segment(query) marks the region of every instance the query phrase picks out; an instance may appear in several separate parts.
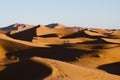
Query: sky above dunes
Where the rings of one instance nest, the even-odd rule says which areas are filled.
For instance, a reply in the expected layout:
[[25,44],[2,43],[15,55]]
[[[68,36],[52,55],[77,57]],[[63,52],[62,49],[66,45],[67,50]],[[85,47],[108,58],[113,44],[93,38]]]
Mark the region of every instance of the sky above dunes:
[[59,23],[70,26],[75,26],[90,27],[107,28],[119,28],[120,30],[120,0],[0,0],[0,26],[2,27],[15,23],[24,23],[37,25],[38,24],[46,24],[55,23]]

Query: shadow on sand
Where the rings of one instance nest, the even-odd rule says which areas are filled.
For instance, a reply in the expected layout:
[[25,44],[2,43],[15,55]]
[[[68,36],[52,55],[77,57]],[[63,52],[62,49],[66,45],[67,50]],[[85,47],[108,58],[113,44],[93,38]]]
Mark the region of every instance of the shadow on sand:
[[37,47],[30,49],[21,51],[10,53],[7,54],[8,59],[9,58],[12,56],[20,57],[18,58],[21,60],[25,60],[23,59],[29,58],[35,56],[41,57],[54,59],[63,61],[67,61],[67,62],[71,61],[75,61],[76,59],[77,58],[78,58],[85,54],[88,54],[90,51],[78,49],[73,49],[65,47],[69,45],[51,45],[51,48],[41,48],[43,47],[39,48],[41,47]]
[[98,69],[100,69],[112,74],[119,75],[120,75],[120,62],[116,62],[116,63],[107,64],[99,66]]
[[47,67],[42,64],[34,62],[30,60],[26,60],[21,62],[5,65],[8,67],[4,70],[2,71],[0,71],[0,80],[41,80],[50,74],[51,74],[51,69]]

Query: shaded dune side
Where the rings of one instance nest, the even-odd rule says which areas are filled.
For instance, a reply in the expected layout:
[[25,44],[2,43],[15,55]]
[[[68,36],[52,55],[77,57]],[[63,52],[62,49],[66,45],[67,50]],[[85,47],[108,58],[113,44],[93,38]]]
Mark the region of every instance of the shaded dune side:
[[51,69],[43,64],[42,64],[35,62],[34,62],[30,60],[26,60],[19,62],[6,65],[7,68],[5,70],[1,71],[0,72],[0,80],[43,80],[44,77],[45,79],[45,77],[50,75],[51,73]]
[[44,35],[38,36],[43,38],[54,37],[58,37],[58,35],[56,34],[48,34]]
[[[20,52],[18,51],[27,50],[37,46],[41,46],[40,45],[37,45],[30,42],[17,40],[10,38],[5,35],[0,34],[0,63],[1,65],[4,61],[6,64],[5,60],[6,62],[6,57],[7,53]],[[44,46],[45,45],[42,46],[43,48]],[[14,56],[14,55],[13,54],[13,56]]]
[[9,33],[12,34],[26,30],[33,27],[33,25],[26,24],[22,24],[16,23],[11,25],[10,25],[6,27],[0,28],[0,33],[9,34]]
[[92,36],[88,34],[85,32],[87,30],[82,30],[77,32],[76,32],[72,34],[62,37],[63,38],[76,38],[81,37],[94,38],[101,38],[103,36],[99,35],[100,36],[96,35]]
[[7,57],[10,57],[14,55],[20,58],[20,60],[24,60],[25,58],[29,58],[34,56],[38,56],[46,58],[50,58],[59,60],[64,61],[69,61],[67,62],[71,61],[75,61],[77,57],[79,57],[90,52],[90,51],[79,49],[71,49],[66,47],[69,47],[69,45],[51,45],[51,48],[46,48],[38,47],[30,49],[20,51],[11,53],[7,53]]
[[[32,48],[32,46],[28,46],[28,45],[17,42],[16,42],[13,40],[8,39],[4,39],[0,38],[0,61],[5,58],[6,58],[6,55],[9,51],[9,53],[18,51],[27,49]],[[7,36],[2,36],[5,38]]]
[[36,35],[36,28],[40,27],[39,26],[35,26],[35,27],[28,29],[24,31],[19,32],[14,34],[8,34],[8,36],[13,38],[16,39],[28,41],[32,41],[33,37],[37,36]]
[[13,24],[11,25],[10,25],[6,27],[0,28],[2,30],[9,30],[9,31],[13,30],[17,30],[18,28],[18,24]]
[[31,60],[39,63],[42,63],[48,66],[52,69],[52,71],[51,75],[45,78],[45,80],[102,80],[100,79],[105,80],[119,80],[120,78],[119,76],[108,74],[104,72],[98,70],[94,70],[86,68],[79,66],[78,66],[64,62],[55,60],[42,58],[38,57],[32,57]]
[[12,31],[17,30],[15,31],[19,31],[33,27],[33,25],[25,24],[16,23],[11,25],[10,25],[6,27],[0,28],[0,30],[5,30],[6,31],[7,30]]
[[98,65],[98,69],[100,69],[112,74],[119,75],[120,75],[120,68],[119,70],[120,66],[120,62],[113,62],[115,63],[106,64],[99,66]]
[[60,25],[58,23],[52,23],[54,24],[45,25],[50,28],[56,28],[54,27],[58,26]]

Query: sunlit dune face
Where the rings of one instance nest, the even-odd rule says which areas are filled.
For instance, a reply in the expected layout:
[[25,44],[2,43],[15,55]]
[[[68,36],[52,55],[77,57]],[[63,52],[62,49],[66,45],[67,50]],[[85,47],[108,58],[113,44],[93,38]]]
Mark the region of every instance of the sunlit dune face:
[[0,80],[102,80],[120,80],[120,75],[119,70],[118,70],[120,66],[119,64],[120,58],[119,59],[120,53],[119,55],[120,49],[120,39],[119,35],[120,31],[118,30],[112,30],[102,29],[90,28],[72,27],[68,27],[59,23],[46,25],[40,25],[34,26],[26,24],[20,24],[16,23],[18,24],[11,25],[5,28],[2,28],[1,32],[3,31],[10,30],[9,32],[5,33],[0,33]]

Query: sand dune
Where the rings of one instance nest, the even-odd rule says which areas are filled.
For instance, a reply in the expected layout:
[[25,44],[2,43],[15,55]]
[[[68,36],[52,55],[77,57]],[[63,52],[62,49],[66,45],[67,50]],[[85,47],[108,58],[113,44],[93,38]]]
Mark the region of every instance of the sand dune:
[[0,62],[1,62],[6,59],[6,54],[13,52],[17,52],[23,50],[29,49],[35,47],[41,46],[44,47],[48,47],[43,44],[36,44],[24,41],[17,40],[7,37],[6,35],[0,34]]
[[0,30],[0,34],[5,34],[9,33],[9,30]]
[[[85,66],[91,68],[97,68],[99,66],[106,64],[118,62],[120,61],[120,58],[117,56],[120,56],[119,52],[120,46],[119,44],[108,44],[110,45],[102,44],[103,45],[100,44],[96,46],[97,47],[99,48],[94,49],[96,48],[92,49],[92,51],[85,55],[81,58],[79,58],[81,59],[77,61],[74,63],[81,66]],[[93,48],[93,45],[94,44],[90,44],[92,45],[88,47],[91,48],[89,47]],[[95,48],[95,44],[94,46]]]
[[83,30],[78,31],[66,36],[61,37],[64,38],[76,38],[80,37],[93,38],[98,38],[105,37],[105,35],[103,34],[92,32],[88,30],[85,29]]
[[40,26],[37,30],[37,36],[48,34],[55,34],[59,37],[61,37],[72,34],[72,33],[77,32],[71,29],[66,29],[59,27],[60,28],[54,27],[56,28],[51,28],[44,26]]
[[[93,69],[86,68],[79,66],[73,65],[68,63],[55,60],[47,59],[38,57],[34,57],[29,60],[25,60],[20,62],[15,63],[6,65],[7,67],[8,68],[0,72],[0,79],[9,80],[13,79],[17,80],[21,80],[21,79],[25,80],[26,79],[33,80],[37,79],[46,80],[81,80],[79,79],[84,80],[102,80],[100,79],[105,80],[119,80],[120,78],[120,77],[115,75],[109,74],[108,73],[97,70],[93,70]],[[24,72],[23,74],[23,70],[24,68]]]
[[[32,47],[26,45],[21,43],[18,43],[17,41],[15,41],[8,38],[5,36],[0,35],[1,36],[0,38],[0,64],[4,64],[4,63],[7,63],[11,61],[7,61],[7,57],[6,56],[8,53],[10,53],[10,52],[16,52],[22,50],[28,49]],[[2,38],[1,37],[4,37],[4,39]],[[12,57],[15,58],[15,57]],[[6,37],[6,38],[5,37]],[[13,55],[14,56],[14,55]],[[14,61],[14,60],[13,60]],[[16,61],[16,60],[15,60]]]
[[50,75],[51,73],[51,69],[47,66],[43,64],[40,64],[36,62],[29,60],[25,60],[20,62],[9,64],[6,65],[7,68],[5,70],[1,71],[0,72],[0,80],[44,80],[42,79]]
[[112,39],[106,38],[102,38],[103,40],[114,43],[120,43],[120,39]]
[[93,32],[86,30],[85,29],[85,33],[91,36],[101,36],[103,37],[106,36],[100,33]]
[[100,29],[94,28],[89,30],[92,32],[103,34],[110,33],[113,31],[106,29]]
[[67,26],[57,23],[52,23],[54,24],[50,24],[46,25],[46,27],[53,28],[63,29],[67,28]]
[[12,34],[22,31],[26,30],[33,27],[33,25],[26,24],[22,24],[16,23],[14,24],[13,24],[9,26],[1,28],[0,29],[1,30],[6,32],[6,33],[10,32],[8,33]]
[[113,38],[120,38],[120,31],[118,30],[116,30],[112,32],[110,36]]
[[[32,58],[31,59],[31,60],[41,63],[42,63],[49,66],[52,70],[52,74],[46,78],[44,79],[47,80],[54,79],[58,80],[56,79],[71,80],[81,80],[79,79],[84,80],[94,80],[92,79],[96,80],[95,79],[99,80],[103,79],[101,80],[119,80],[120,77],[118,76],[113,75],[109,74],[106,73],[101,71],[95,70],[90,69],[81,67],[79,66],[77,66],[63,62],[54,60],[40,58],[38,57],[34,57]],[[46,63],[47,62],[49,63]]]
[[120,30],[114,30],[91,28],[68,27],[58,23],[55,23],[47,25],[39,25],[35,26],[26,24],[17,24],[19,23],[8,26],[9,27],[0,28],[0,80],[120,80],[120,69],[119,71],[120,63],[119,53],[120,51]]
[[33,37],[36,36],[36,28],[40,26],[36,26],[34,27],[33,27],[29,29],[15,33],[16,34],[9,34],[7,35],[13,38],[27,41],[32,41]]
[[[65,29],[53,28],[54,29],[50,28],[46,27],[46,26],[45,26],[40,25],[36,26],[32,28],[30,28],[26,30],[18,32],[14,34],[9,34],[10,37],[17,39],[29,41],[32,41],[33,37],[37,37],[50,34],[56,35],[56,37],[59,36],[57,37],[61,37],[74,33],[75,31],[69,29],[67,30]],[[26,36],[28,37],[25,37]],[[52,37],[52,36],[51,35],[51,37]]]
[[72,39],[73,38],[63,39],[62,39],[54,37],[45,38],[41,37],[37,37],[33,39],[32,42],[35,43],[43,43],[47,45],[54,44],[68,44],[81,43],[88,41],[94,41],[95,39],[88,38],[84,38],[84,37]]

